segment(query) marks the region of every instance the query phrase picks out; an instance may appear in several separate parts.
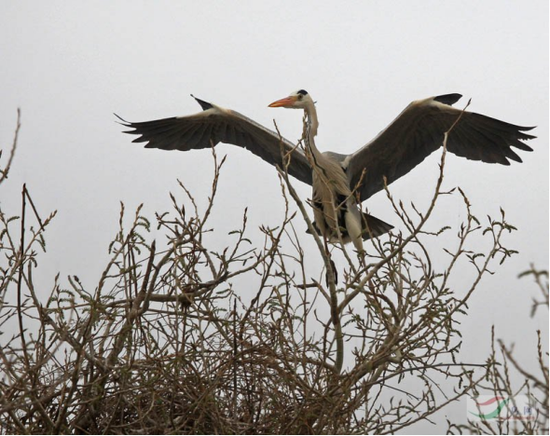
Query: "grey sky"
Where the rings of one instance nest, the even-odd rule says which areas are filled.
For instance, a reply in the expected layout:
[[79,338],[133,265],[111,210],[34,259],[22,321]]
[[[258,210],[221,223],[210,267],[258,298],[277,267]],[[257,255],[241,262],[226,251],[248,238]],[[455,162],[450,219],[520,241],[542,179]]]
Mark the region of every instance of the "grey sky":
[[[448,1],[372,1],[339,3],[337,7],[315,1],[165,2],[0,2],[0,144],[3,149],[12,142],[17,106],[22,109],[22,126],[18,151],[9,180],[0,189],[3,211],[18,215],[21,186],[25,181],[41,213],[57,209],[59,213],[47,234],[49,252],[42,260],[39,275],[47,293],[56,272],[78,275],[86,286],[93,287],[107,259],[107,245],[116,230],[120,200],[131,210],[143,201],[146,214],[170,209],[169,191],[177,191],[178,177],[204,205],[211,181],[212,161],[209,151],[173,153],[141,149],[114,121],[113,111],[134,122],[200,111],[190,94],[236,110],[271,128],[275,117],[284,136],[293,141],[301,135],[301,113],[267,108],[268,103],[303,87],[317,100],[320,128],[317,143],[320,149],[350,153],[375,136],[412,100],[455,91],[465,95],[458,108],[472,98],[470,109],[519,125],[537,125],[532,153],[520,153],[524,163],[507,167],[475,163],[452,156],[447,160],[446,187],[462,186],[480,218],[497,215],[500,207],[506,210],[508,220],[519,229],[507,241],[521,253],[483,282],[482,288],[471,301],[469,318],[463,320],[465,360],[485,359],[491,323],[497,325],[497,335],[531,347],[534,327],[547,329],[547,318],[541,316],[527,327],[514,321],[527,315],[532,295],[529,281],[515,278],[533,262],[540,268],[548,267],[548,1]],[[276,225],[283,215],[283,203],[275,170],[252,154],[233,146],[221,146],[218,154],[229,154],[222,176],[218,203],[211,222],[218,235],[212,242],[223,248],[226,231],[239,225],[243,210],[249,205],[250,238],[260,244],[259,224]],[[395,196],[426,206],[437,175],[437,153],[391,187]],[[443,202],[433,227],[457,224],[464,218],[457,196]],[[365,203],[376,216],[391,223],[393,215],[382,193]],[[310,197],[310,188],[296,181],[300,196]]]

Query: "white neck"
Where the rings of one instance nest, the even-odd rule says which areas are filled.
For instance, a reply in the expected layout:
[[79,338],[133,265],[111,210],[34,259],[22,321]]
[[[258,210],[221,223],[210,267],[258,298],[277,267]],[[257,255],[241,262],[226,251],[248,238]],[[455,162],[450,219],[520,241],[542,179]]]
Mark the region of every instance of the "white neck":
[[310,105],[309,103],[304,109],[306,113],[308,119],[309,129],[309,134],[311,139],[313,139],[317,134],[319,124],[316,111],[315,105],[312,101]]
[[323,159],[323,157],[315,145],[315,141],[314,139],[317,134],[319,124],[316,111],[315,106],[313,102],[304,107],[307,119],[306,118],[305,140],[306,150],[307,148],[318,165]]

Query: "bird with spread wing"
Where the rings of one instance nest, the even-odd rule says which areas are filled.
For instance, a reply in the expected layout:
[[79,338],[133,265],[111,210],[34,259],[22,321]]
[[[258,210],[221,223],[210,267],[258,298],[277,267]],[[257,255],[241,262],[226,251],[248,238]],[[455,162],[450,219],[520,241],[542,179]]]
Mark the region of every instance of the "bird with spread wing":
[[196,98],[203,110],[197,114],[140,122],[128,122],[117,116],[124,126],[133,129],[125,132],[138,136],[133,142],[146,143],[145,148],[184,151],[207,148],[222,142],[245,148],[269,163],[286,169],[291,176],[313,187],[312,202],[316,229],[331,242],[353,242],[358,251],[363,251],[363,240],[382,235],[394,227],[360,210],[361,203],[410,171],[443,144],[445,132],[449,131],[446,145],[449,152],[471,160],[510,165],[510,161],[523,162],[514,149],[533,151],[524,141],[535,137],[525,132],[534,128],[514,125],[487,116],[451,107],[461,98],[461,94],[448,94],[411,102],[390,125],[366,145],[349,155],[332,152],[320,152],[314,143],[319,125],[314,101],[306,90],[299,90],[282,99],[273,102],[269,106],[304,110],[306,117],[303,149],[270,130],[239,113]]

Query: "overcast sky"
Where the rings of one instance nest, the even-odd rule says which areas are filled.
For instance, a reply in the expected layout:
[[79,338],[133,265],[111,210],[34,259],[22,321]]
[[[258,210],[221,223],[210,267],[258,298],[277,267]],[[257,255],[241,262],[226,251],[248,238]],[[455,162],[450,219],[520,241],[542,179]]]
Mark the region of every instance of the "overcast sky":
[[[465,360],[486,359],[491,324],[497,325],[497,336],[519,343],[530,354],[534,328],[548,329],[545,315],[525,324],[533,292],[529,280],[515,278],[532,263],[541,268],[548,267],[548,1],[383,1],[341,2],[335,7],[315,1],[239,2],[186,1],[36,2],[0,2],[0,148],[11,145],[18,106],[23,112],[18,152],[8,182],[0,187],[1,208],[8,214],[18,214],[21,186],[26,183],[42,215],[55,209],[59,212],[47,234],[48,254],[42,258],[39,276],[46,296],[56,273],[78,275],[86,286],[93,289],[107,260],[107,245],[116,232],[120,200],[132,211],[143,201],[145,213],[154,221],[154,212],[170,209],[169,191],[176,192],[179,178],[204,205],[209,191],[213,163],[209,152],[170,153],[140,148],[114,121],[113,111],[134,122],[200,111],[190,94],[238,111],[271,128],[275,118],[284,136],[295,141],[301,134],[301,113],[267,108],[267,104],[299,88],[307,89],[317,102],[320,124],[318,148],[348,154],[372,139],[412,100],[455,91],[464,95],[459,107],[472,98],[470,109],[519,125],[536,125],[533,153],[520,153],[524,163],[508,167],[483,164],[449,156],[444,186],[464,188],[478,216],[497,215],[501,206],[518,230],[507,239],[509,246],[521,252],[485,281],[470,303],[470,315],[463,320]],[[239,225],[244,208],[249,207],[250,238],[261,243],[260,224],[277,225],[284,213],[276,170],[255,156],[234,146],[219,146],[219,153],[229,155],[222,175],[218,202],[211,223],[221,248],[227,231]],[[435,154],[391,187],[395,197],[426,206],[436,178],[439,154]],[[458,196],[444,202],[432,226],[457,225],[465,218]],[[397,223],[382,193],[367,202],[370,211],[388,223]],[[310,197],[310,188],[298,182],[294,183],[303,199]]]

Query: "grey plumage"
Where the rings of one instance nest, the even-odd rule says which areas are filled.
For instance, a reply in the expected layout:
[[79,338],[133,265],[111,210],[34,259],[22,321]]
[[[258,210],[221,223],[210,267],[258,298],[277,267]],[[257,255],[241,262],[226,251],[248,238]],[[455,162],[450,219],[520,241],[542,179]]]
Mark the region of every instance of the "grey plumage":
[[[290,175],[314,188],[313,202],[321,205],[316,214],[316,220],[323,216],[326,222],[316,224],[324,235],[333,240],[336,224],[348,240],[353,240],[359,250],[363,247],[348,231],[345,218],[353,216],[353,222],[361,221],[362,239],[366,239],[371,235],[375,237],[390,230],[392,226],[372,216],[361,213],[356,206],[384,188],[384,177],[389,184],[406,174],[442,145],[445,132],[460,118],[448,136],[447,148],[450,153],[472,160],[509,165],[511,160],[521,162],[521,158],[512,148],[524,151],[533,151],[524,141],[535,137],[525,132],[534,128],[515,125],[472,112],[462,111],[451,106],[461,98],[460,94],[442,95],[412,102],[393,122],[374,139],[354,153],[347,155],[331,152],[320,153],[313,144],[318,125],[314,102],[306,91],[300,90],[269,106],[305,109],[308,119],[309,144],[305,148],[312,154],[317,167],[313,169],[305,153],[294,144],[243,115],[196,98],[204,111],[193,115],[142,122],[128,122],[117,116],[124,126],[133,129],[124,132],[139,136],[132,142],[146,143],[145,147],[181,151],[206,148],[222,142],[236,145],[247,149],[272,165],[282,166],[281,149],[291,157],[287,168]],[[316,181],[320,170],[325,171],[335,188],[330,193]],[[339,203],[337,198],[347,198],[357,186],[356,197]],[[332,207],[327,206],[330,196],[334,197]],[[316,198],[321,191],[323,199]]]

